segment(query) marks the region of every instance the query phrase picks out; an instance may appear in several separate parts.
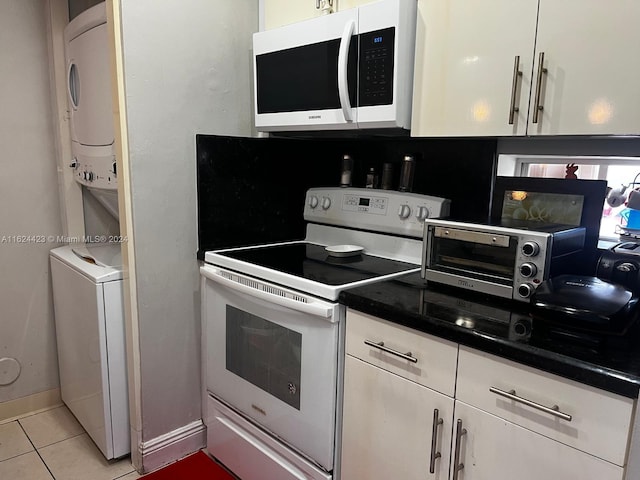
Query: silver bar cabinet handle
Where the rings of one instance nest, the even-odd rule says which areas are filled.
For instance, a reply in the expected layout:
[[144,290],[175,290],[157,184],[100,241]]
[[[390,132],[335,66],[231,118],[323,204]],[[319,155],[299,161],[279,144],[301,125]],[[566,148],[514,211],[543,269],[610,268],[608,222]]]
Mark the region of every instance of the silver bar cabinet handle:
[[516,95],[518,82],[518,78],[522,77],[523,73],[519,70],[520,56],[516,55],[514,61],[514,65],[512,81],[512,87],[510,104],[509,119],[508,124],[513,126],[515,113],[519,111],[519,107],[516,104]]
[[537,82],[535,96],[535,100],[532,123],[538,123],[538,117],[539,113],[544,109],[540,102],[541,96],[541,92],[542,76],[548,72],[548,69],[544,67],[544,52],[540,52],[539,57],[538,69],[537,76]]
[[435,473],[435,463],[437,459],[441,457],[441,452],[436,452],[437,444],[437,436],[438,426],[443,424],[443,419],[439,417],[439,410],[434,408],[431,446],[430,467],[429,471],[431,474]]
[[412,352],[402,353],[385,346],[383,341],[376,343],[372,341],[364,339],[364,343],[368,346],[379,349],[385,352],[399,357],[409,361],[413,363],[417,363],[418,359],[412,356]]
[[556,405],[549,407],[539,404],[525,398],[517,396],[515,390],[504,391],[494,387],[490,387],[489,391],[503,397],[528,406],[556,417],[560,418],[569,422],[572,421],[572,416],[560,411],[558,405]]
[[458,480],[458,474],[460,470],[464,469],[464,463],[460,463],[460,458],[461,442],[462,436],[466,435],[467,431],[466,429],[462,428],[462,420],[458,419],[456,423],[456,444],[455,448],[454,457],[453,473],[452,480]]

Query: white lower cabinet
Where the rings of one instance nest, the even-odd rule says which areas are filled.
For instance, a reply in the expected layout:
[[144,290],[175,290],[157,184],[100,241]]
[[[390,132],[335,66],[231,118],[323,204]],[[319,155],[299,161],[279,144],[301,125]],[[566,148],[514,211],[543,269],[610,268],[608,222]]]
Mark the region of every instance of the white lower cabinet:
[[[606,461],[548,438],[459,401],[456,401],[455,410],[454,441],[451,474],[451,480],[622,480],[624,476],[624,469]],[[460,435],[455,434],[460,421]],[[456,464],[463,468],[455,469]]]
[[[453,416],[453,399],[348,355],[345,364],[345,390],[343,423],[342,480],[400,479],[404,480],[447,479],[449,468],[451,436],[451,423]],[[433,457],[433,473],[430,473],[430,467]]]
[[348,309],[346,325],[346,349],[343,414],[341,480],[385,480],[397,478],[404,480],[447,480],[449,473],[456,365],[458,346],[454,343]]
[[[636,401],[428,335],[371,316],[348,310],[343,410],[341,480],[385,479],[486,480],[624,480]],[[455,387],[454,391],[446,380],[447,375]]]

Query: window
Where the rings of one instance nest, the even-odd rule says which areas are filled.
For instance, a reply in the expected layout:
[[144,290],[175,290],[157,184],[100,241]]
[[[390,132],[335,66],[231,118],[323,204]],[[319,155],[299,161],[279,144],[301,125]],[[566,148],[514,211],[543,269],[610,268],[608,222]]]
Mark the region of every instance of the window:
[[[640,158],[630,157],[549,156],[523,155],[500,155],[498,161],[498,175],[505,176],[523,176],[549,178],[564,178],[569,174],[575,174],[578,179],[598,179],[607,181],[609,189],[618,189],[622,193],[620,200],[628,198],[629,192],[636,188],[640,189]],[[621,234],[640,237],[640,210],[629,209],[624,201],[616,207],[604,201],[600,232],[600,240],[619,240]]]

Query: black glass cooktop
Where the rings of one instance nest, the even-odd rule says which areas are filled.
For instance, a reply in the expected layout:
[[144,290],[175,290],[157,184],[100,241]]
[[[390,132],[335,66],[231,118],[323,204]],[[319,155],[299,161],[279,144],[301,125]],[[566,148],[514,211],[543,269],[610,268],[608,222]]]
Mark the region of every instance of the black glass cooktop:
[[335,257],[329,255],[324,246],[311,243],[302,242],[290,244],[265,246],[247,249],[215,252],[221,255],[324,284],[336,286],[409,271],[420,267],[419,265],[363,254],[346,257]]

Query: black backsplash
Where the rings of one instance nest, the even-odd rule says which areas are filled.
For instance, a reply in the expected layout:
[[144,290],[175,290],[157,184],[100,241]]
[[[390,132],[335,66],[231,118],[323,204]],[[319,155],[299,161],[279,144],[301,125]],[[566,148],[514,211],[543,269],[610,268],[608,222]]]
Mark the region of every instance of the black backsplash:
[[496,141],[492,139],[426,139],[379,137],[351,139],[333,138],[251,138],[205,135],[196,135],[198,196],[198,258],[202,259],[206,250],[300,239],[306,234],[303,213],[305,194],[310,187],[339,186],[343,154],[349,154],[354,158],[353,187],[365,187],[366,172],[372,167],[380,175],[384,163],[393,163],[395,176],[393,186],[398,186],[400,164],[404,155],[411,154],[416,160],[413,192],[452,199],[451,216],[464,221],[484,221],[488,219],[496,159]]

